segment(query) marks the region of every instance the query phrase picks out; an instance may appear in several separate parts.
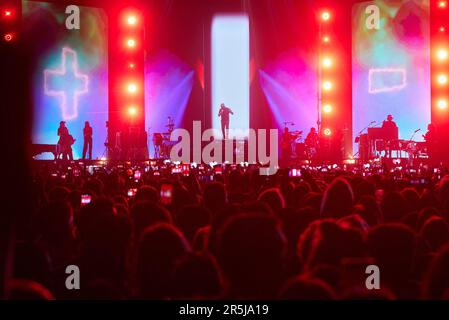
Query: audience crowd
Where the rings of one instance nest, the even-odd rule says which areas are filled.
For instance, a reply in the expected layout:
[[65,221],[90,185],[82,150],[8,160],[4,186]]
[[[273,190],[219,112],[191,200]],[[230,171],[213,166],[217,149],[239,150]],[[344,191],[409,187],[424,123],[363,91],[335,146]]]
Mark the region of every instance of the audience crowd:
[[[213,176],[212,181],[193,173],[188,175],[143,173],[138,178],[129,170],[115,170],[64,176],[54,174],[48,169],[36,170],[33,180],[33,197],[23,201],[31,201],[35,209],[26,221],[22,221],[14,243],[13,278],[7,283],[11,299],[152,299],[156,300],[187,299],[247,299],[316,300],[367,299],[449,299],[449,175],[424,183],[415,184],[409,179],[396,179],[386,174],[364,176],[342,171],[316,175],[303,169],[301,177],[290,177],[287,171],[280,171],[273,177],[260,176],[257,169],[235,168]],[[378,265],[380,273],[380,290],[368,290],[366,285],[368,265]],[[66,285],[68,265],[78,266],[80,273],[80,290],[68,290]],[[128,190],[137,188],[135,194]]]

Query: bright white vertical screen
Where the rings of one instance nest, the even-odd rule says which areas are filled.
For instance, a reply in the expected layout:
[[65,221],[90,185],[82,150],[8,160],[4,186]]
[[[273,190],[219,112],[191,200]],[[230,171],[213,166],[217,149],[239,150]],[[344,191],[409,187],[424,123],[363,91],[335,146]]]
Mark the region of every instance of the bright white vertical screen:
[[212,45],[212,108],[213,128],[218,129],[221,133],[221,121],[218,115],[221,103],[224,103],[227,107],[231,108],[235,115],[230,115],[230,129],[238,130],[240,132],[232,136],[232,130],[230,137],[235,137],[239,139],[246,138],[249,127],[249,103],[250,99],[249,80],[250,65],[249,60],[249,21],[248,16],[239,14],[240,15],[219,15],[214,17],[212,24],[212,37],[211,41]]

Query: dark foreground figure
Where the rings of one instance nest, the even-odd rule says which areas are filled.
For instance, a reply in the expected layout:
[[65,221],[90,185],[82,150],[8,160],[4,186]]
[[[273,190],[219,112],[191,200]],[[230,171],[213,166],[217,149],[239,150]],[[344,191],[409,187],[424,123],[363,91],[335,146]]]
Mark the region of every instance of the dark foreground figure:
[[[155,176],[142,173],[138,180],[135,196],[128,189],[136,187],[135,175],[125,170],[100,171],[92,175],[55,175],[42,167],[34,178],[34,199],[22,199],[33,202],[35,210],[30,221],[25,221],[17,242],[13,264],[15,280],[8,283],[10,298],[55,299],[290,299],[449,299],[449,177],[441,177],[422,185],[409,179],[399,180],[386,175],[375,175],[364,178],[350,173],[340,172],[312,175],[304,171],[301,178],[291,178],[282,172],[270,179],[259,176],[257,171],[232,170],[216,176],[213,182],[205,182],[197,176]],[[381,290],[366,290],[365,264],[376,264],[381,270]],[[80,290],[67,290],[65,269],[70,264],[80,268],[82,286]],[[93,197],[90,204],[81,205],[81,198],[86,199],[86,195]],[[160,188],[165,191],[161,200]]]

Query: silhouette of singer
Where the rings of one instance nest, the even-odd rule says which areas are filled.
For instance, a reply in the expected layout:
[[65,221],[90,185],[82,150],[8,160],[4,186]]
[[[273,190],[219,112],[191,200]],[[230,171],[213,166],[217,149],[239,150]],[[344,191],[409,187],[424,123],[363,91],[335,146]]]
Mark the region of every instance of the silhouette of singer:
[[92,160],[92,150],[93,130],[88,121],[86,121],[85,124],[85,126],[83,130],[84,143],[83,148],[83,152],[82,159],[85,160],[86,158],[86,152],[88,152],[89,160]]
[[224,141],[225,140],[229,138],[229,130],[230,114],[234,115],[233,111],[230,108],[226,107],[224,103],[222,103],[221,106],[218,116],[221,117],[221,125],[223,137]]

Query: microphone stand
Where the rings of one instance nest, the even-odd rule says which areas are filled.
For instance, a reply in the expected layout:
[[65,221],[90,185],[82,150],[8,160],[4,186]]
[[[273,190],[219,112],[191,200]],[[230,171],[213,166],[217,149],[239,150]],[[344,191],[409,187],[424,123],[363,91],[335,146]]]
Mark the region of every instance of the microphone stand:
[[371,123],[360,131],[357,135],[358,136],[359,136],[367,129],[371,127],[371,125],[375,124],[377,122],[371,122]]
[[[412,143],[415,136],[420,130],[420,129],[416,130],[415,130],[410,139],[408,142],[407,147],[408,145],[408,149],[410,149],[409,145]],[[412,161],[411,166],[413,166],[413,156],[415,155],[412,155]],[[410,152],[409,155],[410,157]]]
[[410,142],[412,142],[416,134],[417,133],[421,130],[420,129],[415,131],[414,132],[411,137],[409,141]]
[[[374,122],[372,122],[365,127],[359,132],[358,131],[357,138],[361,138],[360,137],[362,133],[373,125],[377,123],[376,122],[375,120]],[[354,157],[358,155],[360,155],[360,149],[355,155],[354,153]]]

